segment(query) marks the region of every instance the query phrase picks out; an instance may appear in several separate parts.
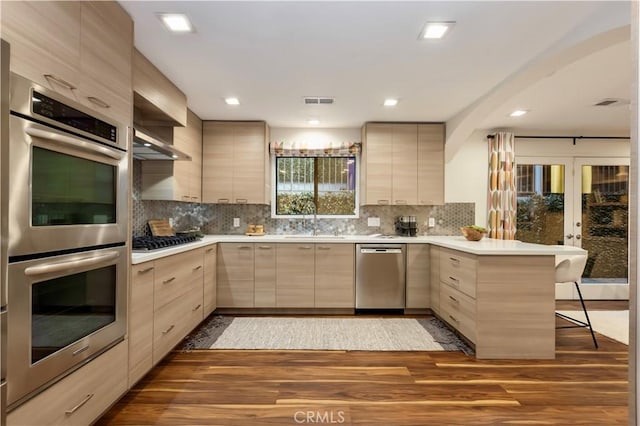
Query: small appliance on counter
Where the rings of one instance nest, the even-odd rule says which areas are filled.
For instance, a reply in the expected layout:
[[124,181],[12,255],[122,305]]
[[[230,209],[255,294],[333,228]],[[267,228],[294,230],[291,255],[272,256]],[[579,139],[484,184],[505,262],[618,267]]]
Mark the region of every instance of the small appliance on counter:
[[413,237],[417,236],[417,222],[415,216],[398,216],[395,223],[396,234],[402,236],[409,236]]

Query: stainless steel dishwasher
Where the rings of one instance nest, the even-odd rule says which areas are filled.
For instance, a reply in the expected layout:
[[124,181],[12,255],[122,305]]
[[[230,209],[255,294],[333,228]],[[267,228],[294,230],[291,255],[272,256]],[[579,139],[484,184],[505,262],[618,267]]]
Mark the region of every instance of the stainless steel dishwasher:
[[405,309],[405,244],[386,244],[356,244],[356,309]]

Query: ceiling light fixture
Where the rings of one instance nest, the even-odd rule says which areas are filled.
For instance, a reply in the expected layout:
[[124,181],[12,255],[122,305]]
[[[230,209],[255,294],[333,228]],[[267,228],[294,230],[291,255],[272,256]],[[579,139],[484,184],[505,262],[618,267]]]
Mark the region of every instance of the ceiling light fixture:
[[391,107],[391,106],[395,106],[398,104],[398,100],[397,99],[389,98],[384,100],[384,106]]
[[439,39],[443,38],[446,33],[451,29],[455,23],[453,20],[449,22],[427,22],[424,27],[420,34],[419,39]]
[[317,119],[310,119],[306,122],[310,125],[317,125],[321,122]]
[[227,97],[229,98],[225,98],[225,103],[228,105],[239,105],[240,103],[238,98],[234,97]]
[[519,117],[524,115],[527,114],[528,110],[516,110],[509,114],[510,117]]
[[182,14],[172,13],[157,13],[156,15],[160,18],[163,23],[168,30],[175,33],[185,33],[194,32],[194,28],[189,19],[186,15]]

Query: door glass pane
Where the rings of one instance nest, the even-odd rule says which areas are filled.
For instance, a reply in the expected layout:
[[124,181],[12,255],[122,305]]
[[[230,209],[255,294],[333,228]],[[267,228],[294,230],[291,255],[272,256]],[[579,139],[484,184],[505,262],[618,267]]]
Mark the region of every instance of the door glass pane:
[[564,220],[565,210],[564,165],[544,165],[522,164],[517,166],[517,196],[516,239],[522,241],[550,245],[562,245],[564,241]]
[[582,197],[581,201],[582,211],[582,247],[589,252],[589,259],[585,268],[582,282],[591,282],[628,283],[628,174],[629,166],[608,165],[604,166],[594,165],[584,165],[582,169]]

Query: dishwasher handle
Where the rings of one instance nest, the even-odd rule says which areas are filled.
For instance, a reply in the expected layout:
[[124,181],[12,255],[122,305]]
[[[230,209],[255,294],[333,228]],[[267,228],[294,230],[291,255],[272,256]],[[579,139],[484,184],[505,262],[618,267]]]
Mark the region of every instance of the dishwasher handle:
[[402,250],[398,248],[361,248],[359,253],[366,254],[402,254]]

